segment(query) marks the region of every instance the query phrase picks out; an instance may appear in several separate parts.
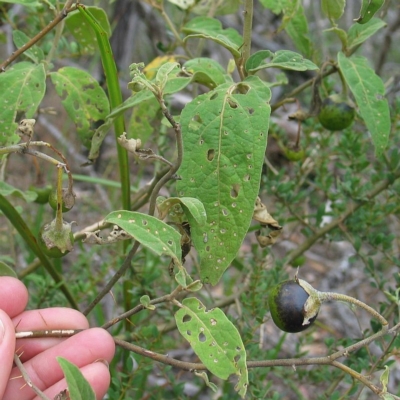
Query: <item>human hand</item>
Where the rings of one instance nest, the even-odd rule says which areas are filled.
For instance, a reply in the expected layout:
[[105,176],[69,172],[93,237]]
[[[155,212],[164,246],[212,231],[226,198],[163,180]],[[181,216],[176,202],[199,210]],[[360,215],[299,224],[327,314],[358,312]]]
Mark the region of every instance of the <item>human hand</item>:
[[[77,365],[94,390],[97,399],[102,399],[108,389],[110,382],[110,375],[105,362],[110,362],[115,352],[114,341],[107,331],[99,328],[88,329],[89,325],[85,316],[76,310],[65,308],[52,308],[28,311],[24,311],[28,300],[28,293],[26,287],[17,279],[9,277],[0,277],[0,400],[37,400],[38,398],[30,387],[26,385],[17,367],[13,367],[14,352],[17,351],[33,384],[42,391],[51,399],[67,387],[62,371],[55,357],[60,356]],[[49,338],[19,339],[15,341],[15,331],[45,330],[46,329],[87,329],[79,333],[67,339]]]

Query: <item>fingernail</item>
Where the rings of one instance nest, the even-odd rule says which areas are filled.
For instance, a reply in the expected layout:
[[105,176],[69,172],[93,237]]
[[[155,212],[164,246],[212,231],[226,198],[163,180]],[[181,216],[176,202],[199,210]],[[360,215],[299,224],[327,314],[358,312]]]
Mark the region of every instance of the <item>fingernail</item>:
[[0,346],[4,338],[5,334],[5,327],[1,319],[0,320]]
[[109,368],[109,364],[107,360],[103,359],[98,359],[94,361],[96,362],[94,363],[99,362],[103,364],[107,367],[108,370]]

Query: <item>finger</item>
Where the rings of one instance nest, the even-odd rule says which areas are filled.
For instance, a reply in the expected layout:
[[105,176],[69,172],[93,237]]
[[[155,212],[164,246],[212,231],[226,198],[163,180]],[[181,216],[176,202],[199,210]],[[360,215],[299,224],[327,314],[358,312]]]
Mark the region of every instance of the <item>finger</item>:
[[28,300],[28,293],[26,288],[22,282],[15,278],[11,277],[0,277],[0,309],[4,310],[10,317],[14,317],[20,313],[24,310],[27,304]]
[[[89,383],[93,389],[96,395],[96,399],[100,400],[104,397],[107,392],[108,388],[110,384],[110,374],[107,366],[102,362],[96,362],[80,369],[86,379]],[[59,393],[67,388],[67,384],[64,378],[58,382],[43,392],[50,398],[53,399]],[[34,400],[40,400],[39,397],[35,397]]]
[[[89,324],[85,316],[78,311],[67,308],[56,307],[47,309],[26,311],[22,313],[13,319],[17,332],[40,330],[69,329],[87,329]],[[23,362],[48,349],[60,343],[66,339],[44,338],[36,338],[32,339],[19,339],[16,346]]]
[[[93,328],[82,332],[41,353],[23,364],[33,384],[42,391],[54,385],[63,378],[63,373],[56,359],[59,356],[67,359],[80,368],[87,365],[91,364],[97,360],[104,359],[110,362],[115,352],[115,344],[108,332],[100,328]],[[11,373],[11,377],[16,378],[10,380],[4,395],[3,400],[29,400],[34,398],[34,393],[24,382],[18,369],[14,368]]]
[[0,399],[3,399],[3,394],[7,385],[9,381],[10,372],[13,364],[13,360],[15,348],[15,340],[14,327],[12,322],[4,311],[0,310],[0,358],[1,362],[0,371]]

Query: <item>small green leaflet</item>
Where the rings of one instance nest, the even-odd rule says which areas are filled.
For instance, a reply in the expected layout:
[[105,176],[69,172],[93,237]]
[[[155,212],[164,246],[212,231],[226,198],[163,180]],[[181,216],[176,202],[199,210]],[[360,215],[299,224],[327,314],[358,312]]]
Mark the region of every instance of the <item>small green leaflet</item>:
[[270,110],[269,102],[270,90],[257,76],[251,76],[239,84],[224,84],[205,94],[199,96],[186,105],[181,115],[181,123],[183,138],[183,161],[178,173],[182,179],[176,182],[179,196],[197,198],[204,206],[207,216],[207,224],[200,226],[188,216],[191,227],[191,235],[193,243],[200,257],[200,271],[201,279],[215,285],[236,255],[251,222],[255,202],[258,192],[267,139]]
[[375,149],[375,153],[378,157],[384,151],[388,144],[390,130],[391,126],[389,106],[386,98],[384,97],[385,93],[385,87],[380,77],[376,75],[373,69],[368,65],[368,61],[363,57],[355,56],[348,58],[341,52],[338,52],[338,61],[340,70],[344,77],[347,84],[355,97],[361,115],[364,120],[367,127],[370,132]]
[[157,254],[160,255],[164,254],[173,258],[175,263],[180,266],[181,262],[181,249],[180,244],[181,236],[175,229],[162,221],[152,216],[136,212],[122,210],[112,212],[105,217],[105,222],[117,225],[139,242]]
[[[43,51],[39,46],[35,45],[34,45],[24,52],[24,55],[30,58],[33,62],[37,64],[42,60],[44,59],[44,55]],[[14,30],[12,34],[13,34],[13,40],[16,47],[19,48],[23,47],[30,39],[26,34],[21,31],[17,30]]]
[[230,51],[235,58],[240,57],[240,48],[243,42],[242,36],[235,29],[231,28],[223,29],[220,21],[216,19],[208,17],[196,17],[191,20],[182,28],[182,32],[183,32],[189,35],[183,40],[186,41],[191,38],[203,38],[212,40],[226,48]]
[[0,276],[9,276],[13,277],[18,278],[18,276],[14,269],[1,260],[0,262]]
[[76,125],[78,134],[83,144],[89,148],[94,131],[94,126],[97,121],[104,120],[109,113],[110,108],[108,99],[104,91],[99,84],[88,72],[72,67],[64,67],[50,74],[53,83],[59,96],[61,97],[63,105],[70,117]]
[[92,388],[78,367],[67,360],[61,357],[57,357],[57,360],[61,367],[63,371],[67,383],[69,394],[69,398],[72,400],[96,400],[95,394]]
[[214,60],[207,58],[195,58],[188,61],[183,65],[183,69],[192,74],[193,74],[193,81],[204,85],[210,88],[214,88],[219,85],[228,82],[232,82],[232,78],[226,72],[219,63]]
[[375,14],[384,3],[384,0],[362,0],[362,6],[360,11],[360,15],[355,21],[360,24],[364,24],[368,22]]
[[362,24],[353,24],[350,28],[348,32],[348,48],[350,49],[357,46],[361,44],[366,40],[373,35],[380,29],[388,25],[383,21],[377,18],[372,18],[369,22]]
[[25,112],[25,118],[32,118],[36,112],[44,96],[46,87],[46,74],[43,64],[36,65],[29,62],[21,62],[15,64],[4,73],[0,74],[0,90],[2,106],[0,110],[0,146],[5,146],[15,144],[19,142],[21,138],[15,133],[18,125],[15,121],[18,112]]
[[[305,71],[306,70],[315,70],[319,67],[309,60],[306,59],[301,55],[295,52],[287,50],[280,50],[273,54],[270,50],[262,50],[257,52],[250,56],[246,63],[246,70],[253,73],[261,69],[270,68],[277,68],[289,70]],[[271,58],[271,62],[263,62],[267,58]]]
[[30,202],[34,201],[37,197],[37,194],[34,192],[29,190],[24,192],[10,185],[3,181],[0,181],[0,194],[4,196],[7,196],[12,195],[20,197],[24,199],[25,201]]
[[210,310],[206,310],[205,306],[196,298],[187,298],[182,301],[182,307],[176,312],[175,317],[178,329],[181,334],[190,344],[197,355],[210,372],[222,379],[227,379],[231,374],[235,374],[239,376],[239,381],[235,388],[243,399],[245,396],[248,384],[248,374],[246,362],[246,354],[244,346],[238,330],[221,309],[217,308]]
[[331,20],[336,20],[340,18],[342,16],[346,2],[345,0],[322,0],[321,5],[322,10],[327,17]]
[[[80,12],[71,12],[66,19],[66,25],[67,27],[80,45],[81,51],[84,54],[92,54],[96,51],[98,47],[96,35],[95,36],[88,22]],[[92,6],[86,6],[87,10],[92,14],[106,33],[109,38],[111,35],[111,29],[107,15],[103,9]]]
[[194,198],[185,197],[179,198],[173,197],[162,200],[156,205],[158,210],[160,219],[164,219],[167,215],[171,208],[179,204],[184,211],[187,217],[192,217],[199,226],[205,225],[207,218],[205,209],[203,204],[198,199]]

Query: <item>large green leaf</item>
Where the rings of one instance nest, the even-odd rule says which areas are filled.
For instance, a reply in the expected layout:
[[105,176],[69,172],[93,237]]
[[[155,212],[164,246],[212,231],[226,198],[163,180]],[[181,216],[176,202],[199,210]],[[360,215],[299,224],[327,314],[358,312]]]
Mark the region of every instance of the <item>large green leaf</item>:
[[0,146],[5,146],[14,144],[20,142],[20,137],[15,133],[18,125],[15,121],[18,112],[25,112],[25,118],[32,118],[36,112],[44,96],[46,85],[46,76],[43,64],[36,65],[29,62],[21,62],[14,65],[4,73],[0,74],[0,94],[2,106],[0,110]]
[[182,165],[178,173],[182,178],[177,183],[179,197],[197,197],[204,205],[207,215],[207,224],[203,226],[194,225],[191,231],[193,243],[201,259],[200,270],[202,279],[215,285],[236,254],[251,222],[255,201],[258,194],[261,173],[266,145],[270,111],[270,90],[257,76],[250,76],[240,84],[224,84],[207,93],[196,98],[185,107],[181,115],[184,152]]
[[[94,35],[91,27],[80,12],[71,12],[66,19],[66,25],[81,47],[81,52],[85,54],[93,54],[98,48],[96,35]],[[111,36],[111,30],[107,15],[102,8],[91,6],[85,6],[95,18],[107,34],[107,38]]]
[[182,31],[189,35],[184,39],[185,41],[191,38],[203,38],[212,40],[226,48],[232,53],[234,57],[240,57],[240,48],[243,42],[242,36],[234,29],[232,28],[223,29],[220,21],[216,19],[208,17],[197,17],[190,20],[182,29]]
[[90,143],[94,132],[95,125],[97,121],[104,120],[109,113],[110,108],[108,99],[104,91],[99,84],[88,72],[72,67],[64,67],[50,74],[53,83],[69,116],[76,123],[77,132],[82,141],[85,146],[90,147]]
[[390,119],[390,114],[388,102],[384,96],[385,92],[385,87],[380,77],[376,75],[373,69],[368,65],[368,61],[364,57],[354,56],[348,58],[341,52],[338,53],[338,61],[340,70],[343,75],[355,98],[361,114],[370,132],[375,149],[376,155],[380,155],[385,149],[388,143],[391,124]]
[[122,210],[112,212],[106,216],[105,221],[117,225],[143,245],[147,247],[159,255],[165,254],[173,258],[177,264],[181,264],[181,251],[180,242],[181,236],[175,229],[157,218],[144,214],[136,212]]
[[348,48],[350,49],[361,44],[366,40],[373,35],[380,29],[388,25],[383,21],[377,18],[372,18],[370,21],[364,24],[353,24],[350,28],[348,32]]
[[67,383],[70,400],[95,400],[96,398],[95,394],[91,386],[85,378],[82,373],[78,367],[67,360],[61,357],[57,357],[57,360],[61,367],[63,371]]
[[[261,69],[268,68],[277,68],[289,70],[295,70],[299,71],[312,70],[318,69],[318,66],[309,60],[305,59],[299,54],[292,51],[286,50],[280,50],[274,53],[268,50],[262,50],[255,53],[247,60],[246,65],[246,70],[249,72],[255,72]],[[263,61],[267,58],[271,58],[272,59],[268,62]]]
[[235,326],[219,308],[215,308],[207,311],[204,305],[197,298],[188,298],[183,300],[182,307],[176,312],[175,317],[178,329],[181,334],[190,344],[194,351],[210,372],[222,379],[227,379],[231,374],[235,374],[239,376],[239,381],[235,388],[243,398],[245,396],[248,384],[248,373],[246,363],[246,352],[239,333]]

